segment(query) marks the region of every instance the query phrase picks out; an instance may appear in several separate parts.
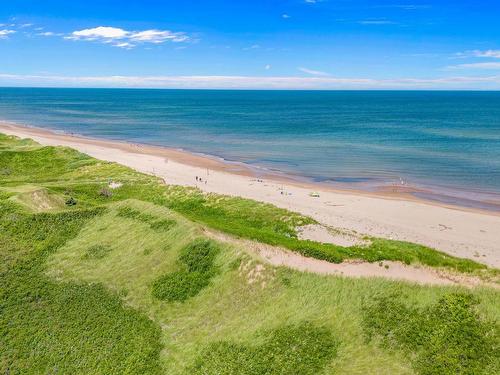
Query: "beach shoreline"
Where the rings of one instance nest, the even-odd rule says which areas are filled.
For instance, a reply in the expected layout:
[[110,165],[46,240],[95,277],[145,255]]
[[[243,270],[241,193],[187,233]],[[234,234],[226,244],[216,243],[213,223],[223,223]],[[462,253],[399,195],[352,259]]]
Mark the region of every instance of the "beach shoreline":
[[[77,136],[34,127],[29,127],[1,121],[0,132],[24,138],[31,138],[43,145],[71,147],[98,159],[120,163],[141,172],[152,174],[162,178],[169,184],[198,187],[203,191],[242,197],[269,203],[310,216],[325,225],[356,232],[365,235],[415,242],[458,256],[468,258],[496,267],[500,266],[499,236],[494,229],[500,227],[500,213],[477,208],[463,207],[415,197],[413,188],[405,186],[373,192],[337,189],[327,184],[310,182],[275,172],[249,166],[242,163],[224,161],[211,156],[199,155],[177,149]],[[317,196],[310,196],[317,192]]]

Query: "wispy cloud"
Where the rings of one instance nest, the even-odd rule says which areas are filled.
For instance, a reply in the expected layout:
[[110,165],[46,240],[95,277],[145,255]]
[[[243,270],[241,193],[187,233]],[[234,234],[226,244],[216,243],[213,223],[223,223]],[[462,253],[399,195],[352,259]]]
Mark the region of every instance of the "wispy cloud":
[[129,49],[134,47],[138,44],[148,43],[159,44],[167,42],[185,42],[190,40],[190,38],[185,32],[174,32],[167,30],[160,30],[152,29],[141,31],[128,31],[120,28],[105,26],[99,26],[94,28],[79,30],[73,32],[69,35],[65,37],[65,39],[78,41],[94,41],[112,45],[116,47]]
[[243,50],[252,50],[259,49],[262,47],[258,44],[254,44],[248,47],[243,48]]
[[496,70],[500,70],[500,62],[486,62],[482,63],[475,63],[461,64],[449,66],[448,65],[447,69],[475,69]]
[[212,88],[255,89],[482,89],[500,89],[500,75],[486,77],[464,76],[428,79],[414,78],[388,79],[353,78],[323,77],[294,77],[228,76],[68,76],[46,75],[16,75],[0,73],[0,84],[18,86],[86,87],[118,87],[141,88]]
[[500,60],[500,50],[493,50],[489,49],[491,50],[480,51],[482,50],[474,50],[473,52],[476,57],[495,58],[499,58]]
[[378,5],[373,8],[393,8],[411,11],[416,10],[430,9],[432,6],[428,4],[391,4],[387,5]]
[[264,69],[266,70],[270,70],[271,69],[271,65],[270,64],[266,64],[268,65],[265,65]]
[[357,22],[358,24],[365,25],[392,25],[396,24],[396,22],[388,20],[382,19],[370,19],[366,20],[361,20]]
[[282,18],[284,19],[288,19],[292,17],[291,16],[287,14],[282,14]]
[[297,69],[302,72],[308,74],[318,76],[329,76],[329,74],[325,72],[320,71],[307,68],[303,67],[298,67]]
[[50,31],[46,31],[48,32],[41,32],[36,34],[36,35],[41,36],[51,37],[52,36],[61,36],[65,34],[52,32]]
[[467,50],[469,51],[454,53],[456,54],[452,57],[459,58],[468,58],[472,57],[487,58],[500,58],[500,50],[496,50],[490,49],[488,50]]
[[7,29],[3,29],[1,30],[0,31],[0,39],[7,39],[9,35],[16,33],[16,31],[14,30]]

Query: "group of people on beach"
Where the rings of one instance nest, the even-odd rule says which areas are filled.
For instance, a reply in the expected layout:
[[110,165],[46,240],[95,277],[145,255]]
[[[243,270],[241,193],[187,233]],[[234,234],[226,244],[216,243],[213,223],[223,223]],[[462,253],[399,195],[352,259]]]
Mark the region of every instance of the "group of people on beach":
[[[203,181],[201,177],[196,176],[195,178],[197,182],[203,183]],[[207,180],[205,178],[204,182],[206,186],[207,183]]]

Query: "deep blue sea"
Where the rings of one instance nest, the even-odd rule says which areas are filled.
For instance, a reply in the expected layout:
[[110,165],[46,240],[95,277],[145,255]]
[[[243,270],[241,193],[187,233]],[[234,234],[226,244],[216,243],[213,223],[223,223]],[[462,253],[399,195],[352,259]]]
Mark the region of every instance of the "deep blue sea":
[[469,199],[500,201],[500,92],[352,91],[264,91],[206,90],[79,89],[0,88],[0,119],[40,127],[60,130],[88,136],[174,147],[220,157],[315,180],[357,187],[371,187],[396,183],[402,179],[412,186],[431,187],[449,195]]

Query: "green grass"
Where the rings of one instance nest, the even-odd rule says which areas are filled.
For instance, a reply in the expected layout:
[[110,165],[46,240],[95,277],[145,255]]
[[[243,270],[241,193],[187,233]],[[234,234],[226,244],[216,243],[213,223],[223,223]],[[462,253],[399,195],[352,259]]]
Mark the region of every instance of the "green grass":
[[45,259],[68,240],[75,237],[82,226],[100,214],[102,210],[67,212],[55,214],[41,214],[31,215],[17,212],[2,204],[0,227],[0,261],[9,265],[0,272],[0,283],[2,287],[0,293],[0,369],[2,373],[21,374],[58,373],[62,374],[81,373],[91,374],[114,373],[160,374],[159,353],[161,348],[159,340],[160,330],[155,324],[139,313],[123,306],[119,297],[111,294],[101,286],[80,285],[72,283],[55,283],[44,275]]
[[[0,140],[0,163],[10,173],[0,176],[0,190],[15,186],[20,189],[27,185],[38,186],[51,201],[46,203],[56,206],[56,202],[69,201],[72,197],[77,204],[65,207],[71,209],[90,208],[130,199],[137,199],[165,206],[196,222],[233,235],[287,248],[307,256],[338,263],[348,259],[360,259],[373,262],[386,260],[444,268],[460,272],[490,275],[498,275],[496,271],[487,270],[485,265],[466,259],[457,258],[427,247],[406,242],[373,238],[369,246],[344,247],[331,244],[324,244],[297,238],[297,227],[308,224],[315,223],[314,219],[267,204],[247,199],[204,193],[197,189],[163,185],[159,180],[113,163],[102,162],[67,148],[47,147],[40,147],[36,143],[18,140],[12,137],[2,136]],[[110,181],[122,182],[123,186],[117,189],[111,190],[107,187]],[[158,229],[168,228],[173,223],[165,222],[157,222]],[[29,206],[29,197],[24,197],[25,204]],[[104,189],[112,194],[101,194]],[[40,202],[31,204],[40,206]],[[142,220],[151,220],[143,216]]]
[[[0,176],[0,346],[0,372],[14,374],[56,373],[61,374],[243,374],[441,374],[450,369],[456,373],[499,373],[498,352],[500,305],[500,291],[486,288],[428,287],[380,279],[352,279],[303,273],[265,264],[238,246],[218,242],[206,236],[205,225],[244,237],[289,247],[298,246],[297,251],[317,251],[317,257],[358,257],[372,260],[387,257],[457,269],[462,261],[416,245],[376,239],[369,248],[339,248],[296,239],[295,227],[312,221],[308,218],[271,206],[247,200],[202,193],[196,190],[163,186],[155,179],[116,165],[94,161],[70,150],[64,150],[63,157],[71,159],[41,174],[11,160],[28,160],[32,156],[10,157],[9,174]],[[25,197],[24,203],[15,198],[31,189],[45,189],[47,199],[64,200],[74,196],[78,204],[42,212]],[[0,136],[0,152],[30,153],[41,148],[33,143]],[[201,288],[182,281],[185,275],[210,276]],[[155,286],[163,291],[174,291],[189,298],[156,298]],[[121,182],[123,186],[105,195],[99,194],[111,180]],[[171,283],[159,282],[169,274]]]
[[[376,340],[367,341],[365,323],[367,303],[376,303],[375,296],[400,292],[412,297],[410,301],[420,310],[425,310],[444,297],[465,291],[458,288],[425,287],[376,279],[372,280],[360,280],[326,277],[270,267],[262,264],[239,249],[210,241],[199,242],[204,233],[201,228],[163,207],[134,200],[109,206],[107,212],[86,224],[77,237],[69,241],[48,259],[47,274],[61,282],[76,282],[86,284],[100,283],[120,296],[128,305],[150,317],[162,327],[162,364],[165,373],[174,374],[203,373],[207,374],[230,373],[236,367],[243,373],[287,373],[288,366],[281,372],[282,362],[293,355],[289,346],[279,344],[281,335],[289,342],[295,338],[298,344],[291,348],[301,352],[309,373],[329,373],[364,374],[375,368],[382,374],[410,374],[418,370],[407,358],[409,350],[399,346],[393,348],[382,345]],[[160,300],[151,293],[156,281],[166,275],[178,272],[183,267],[194,272],[217,269],[209,284],[184,300]],[[497,319],[500,314],[497,290],[478,289],[468,292],[482,303],[476,306],[478,316],[486,321]],[[154,217],[175,220],[177,225],[167,232],[156,231],[146,223],[122,217],[119,213],[124,206]],[[90,246],[99,243],[108,246],[112,249],[104,258],[81,260]],[[206,258],[198,256],[210,252],[204,244],[212,244],[219,249]],[[489,331],[483,336],[471,337],[470,342],[479,345],[483,339],[493,332]],[[474,327],[474,321],[463,321],[461,329],[466,332]],[[442,316],[435,319],[445,326],[447,321]],[[311,343],[317,340],[326,352]]]
[[165,231],[170,229],[171,227],[175,225],[175,221],[170,219],[159,219],[152,215],[141,213],[141,211],[135,210],[129,207],[124,206],[120,208],[118,212],[118,216],[132,219],[142,221],[140,222],[148,223],[152,229]]

